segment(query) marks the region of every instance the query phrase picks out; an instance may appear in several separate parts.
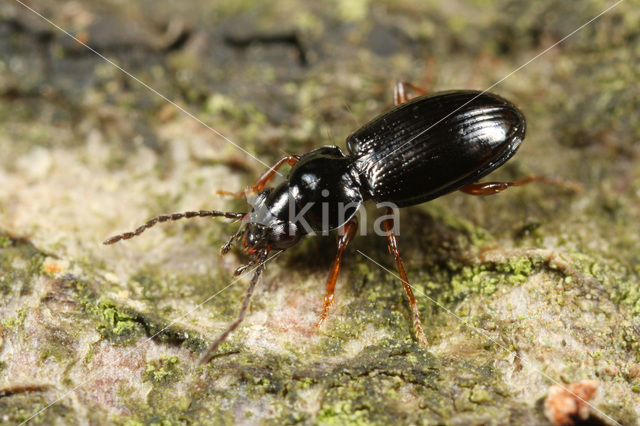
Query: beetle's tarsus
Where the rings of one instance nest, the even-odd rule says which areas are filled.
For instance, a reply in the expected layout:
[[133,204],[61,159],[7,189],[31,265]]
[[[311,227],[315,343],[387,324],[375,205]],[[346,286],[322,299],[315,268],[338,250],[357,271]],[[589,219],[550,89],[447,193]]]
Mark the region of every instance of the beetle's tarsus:
[[[417,301],[410,286],[402,260],[399,251],[397,237],[394,230],[394,219],[392,218],[384,220],[383,224],[387,235],[388,247],[389,252],[394,256],[402,284],[410,306],[412,311],[414,329],[417,339],[422,346],[427,346],[427,342],[421,323]],[[387,216],[394,216],[392,208],[387,208]]]
[[243,225],[237,232],[233,234],[223,246],[221,249],[221,255],[225,255],[229,252],[234,241],[245,233],[246,228]]
[[515,186],[521,186],[532,183],[541,183],[559,186],[574,192],[578,192],[583,189],[582,185],[576,182],[563,179],[537,175],[529,175],[522,179],[515,181],[502,181],[476,182],[463,186],[459,191],[472,195],[477,195],[482,196],[493,195]]

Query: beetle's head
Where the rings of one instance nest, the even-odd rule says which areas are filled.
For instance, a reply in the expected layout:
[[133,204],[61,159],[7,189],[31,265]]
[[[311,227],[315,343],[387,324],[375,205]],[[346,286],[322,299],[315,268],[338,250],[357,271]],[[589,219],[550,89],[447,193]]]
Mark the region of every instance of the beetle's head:
[[223,254],[227,252],[234,240],[241,238],[243,251],[252,256],[264,249],[284,250],[294,245],[299,241],[303,234],[297,225],[287,220],[288,206],[287,200],[277,195],[279,191],[267,189],[260,192],[252,202],[252,210],[244,218],[245,224],[225,245],[222,250]]
[[285,186],[272,189],[267,189],[259,193],[253,203],[253,207],[248,216],[248,221],[243,238],[243,246],[248,253],[266,247],[281,250],[287,249],[297,243],[302,235],[299,231],[298,226],[288,220],[289,212],[289,194]]
[[253,223],[251,222],[246,225],[243,236],[243,248],[247,253],[252,254],[258,250],[264,248],[283,250],[295,245],[299,241],[301,236],[297,232],[294,224],[287,222],[282,222],[272,223],[267,225],[259,223]]

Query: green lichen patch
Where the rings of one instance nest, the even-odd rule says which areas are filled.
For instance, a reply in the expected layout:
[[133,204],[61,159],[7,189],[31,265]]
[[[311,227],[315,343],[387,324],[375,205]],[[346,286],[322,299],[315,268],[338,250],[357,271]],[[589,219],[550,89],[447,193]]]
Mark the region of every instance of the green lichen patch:
[[17,311],[17,315],[15,317],[7,318],[6,320],[2,321],[1,325],[6,328],[13,328],[18,327],[23,325],[27,315],[28,311],[26,308],[22,308]]
[[138,321],[137,315],[131,313],[117,306],[112,301],[100,301],[95,308],[95,311],[99,313],[102,324],[97,327],[102,337],[123,345],[131,344],[144,334],[144,328],[142,323]]
[[182,345],[192,350],[198,351],[203,349],[205,345],[204,341],[193,333],[173,325],[169,325],[169,321],[157,315],[144,313],[98,294],[91,283],[76,278],[69,274],[53,281],[54,293],[50,296],[45,297],[45,301],[54,301],[62,297],[68,304],[70,300],[79,307],[79,311],[84,315],[81,321],[86,322],[88,318],[96,330],[100,333],[101,337],[119,345],[130,345],[143,336],[152,337],[156,341],[174,345]]
[[[461,258],[453,258],[441,265],[434,265],[427,269],[429,273],[425,274],[425,269],[414,272],[418,277],[428,281],[422,286],[416,284],[417,292],[430,297],[444,304],[458,303],[466,297],[472,294],[480,294],[491,295],[501,286],[506,285],[510,286],[522,284],[533,274],[548,269],[548,261],[538,254],[532,257],[522,256],[508,257],[501,261],[484,261],[477,263],[473,263],[469,260]],[[410,277],[414,271],[409,270]]]
[[178,381],[183,375],[183,373],[178,366],[179,362],[178,358],[176,357],[163,356],[162,358],[150,361],[145,367],[143,374],[143,380],[150,382],[155,385],[166,385]]
[[120,345],[130,345],[144,335],[160,342],[177,345],[182,345],[192,350],[200,351],[206,346],[202,339],[193,335],[193,333],[168,324],[163,318],[148,314],[144,314],[134,309],[120,305],[106,298],[100,298],[92,291],[87,289],[86,284],[80,284],[84,294],[83,305],[86,312],[94,316],[98,321],[97,329],[102,337]]
[[610,293],[615,301],[631,307],[633,313],[637,315],[640,314],[640,279],[630,266],[626,265],[618,260],[597,258],[591,255],[582,253],[574,253],[572,257],[576,269],[599,285],[601,288]]

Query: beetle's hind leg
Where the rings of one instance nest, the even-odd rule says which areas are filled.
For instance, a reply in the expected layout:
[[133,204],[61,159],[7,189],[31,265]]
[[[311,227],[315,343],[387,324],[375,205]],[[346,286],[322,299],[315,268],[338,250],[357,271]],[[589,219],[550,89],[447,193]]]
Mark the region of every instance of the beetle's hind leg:
[[263,189],[275,176],[279,168],[283,166],[286,163],[292,166],[296,164],[300,157],[297,155],[289,155],[282,158],[263,175],[258,180],[254,185],[249,187],[238,193],[221,190],[216,191],[217,195],[222,195],[236,197],[243,197],[248,195],[257,193]]
[[424,95],[428,93],[428,91],[420,88],[413,84],[405,81],[397,81],[394,86],[394,105],[396,106],[405,102],[415,97],[416,95],[410,95],[407,89],[409,89],[414,92],[417,93],[417,96]]
[[326,291],[323,305],[323,309],[317,322],[315,327],[320,327],[327,317],[330,308],[334,300],[334,293],[344,250],[352,239],[356,232],[358,227],[357,219],[354,217],[345,224],[340,230],[338,238],[338,249],[337,254],[332,266],[331,271],[326,283]]
[[464,186],[459,190],[471,195],[478,195],[483,196],[496,194],[514,186],[520,186],[532,183],[543,183],[557,185],[576,192],[581,190],[582,186],[577,183],[561,179],[543,176],[531,175],[520,180],[509,182],[491,181],[493,182],[476,182]]
[[[394,256],[405,293],[412,311],[414,329],[418,340],[421,345],[427,346],[427,341],[425,337],[421,323],[417,301],[411,289],[402,260],[400,256],[397,237],[393,229],[394,221],[391,217],[383,222],[387,237],[389,252]],[[387,215],[392,216],[394,212],[389,208],[387,211]]]

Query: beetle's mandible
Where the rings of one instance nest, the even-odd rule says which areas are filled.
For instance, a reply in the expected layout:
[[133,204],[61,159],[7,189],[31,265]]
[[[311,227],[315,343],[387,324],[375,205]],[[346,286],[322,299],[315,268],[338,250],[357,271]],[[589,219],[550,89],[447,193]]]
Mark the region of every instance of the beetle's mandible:
[[[356,212],[363,201],[388,202],[403,207],[419,204],[457,190],[474,195],[491,195],[510,187],[537,181],[559,183],[549,178],[533,176],[514,182],[477,182],[483,177],[499,167],[515,154],[525,135],[525,117],[512,103],[494,94],[476,91],[453,91],[428,94],[408,83],[401,82],[395,85],[394,96],[395,107],[370,121],[346,139],[347,155],[337,146],[325,146],[300,156],[294,155],[284,157],[263,175],[256,184],[239,193],[218,192],[229,195],[240,196],[257,193],[253,208],[247,213],[211,211],[195,211],[155,217],[135,230],[109,238],[104,243],[109,244],[136,236],[157,223],[191,217],[216,216],[243,221],[241,227],[222,248],[222,254],[227,253],[234,242],[241,240],[244,251],[251,256],[249,263],[236,270],[236,275],[250,267],[257,265],[237,320],[214,341],[200,361],[204,363],[209,361],[219,345],[243,320],[250,298],[262,272],[269,252],[286,250],[294,245],[305,235],[311,232],[339,231],[337,255],[327,281],[323,307],[317,326],[324,321],[334,300],[334,292],[343,252],[357,230]],[[384,220],[389,250],[394,257],[412,312],[416,337],[421,344],[427,345],[422,328],[416,299],[410,287],[399,252],[397,238],[391,220]],[[266,187],[283,164],[293,166],[284,182],[274,187]],[[408,88],[422,95],[410,98],[407,94]]]

